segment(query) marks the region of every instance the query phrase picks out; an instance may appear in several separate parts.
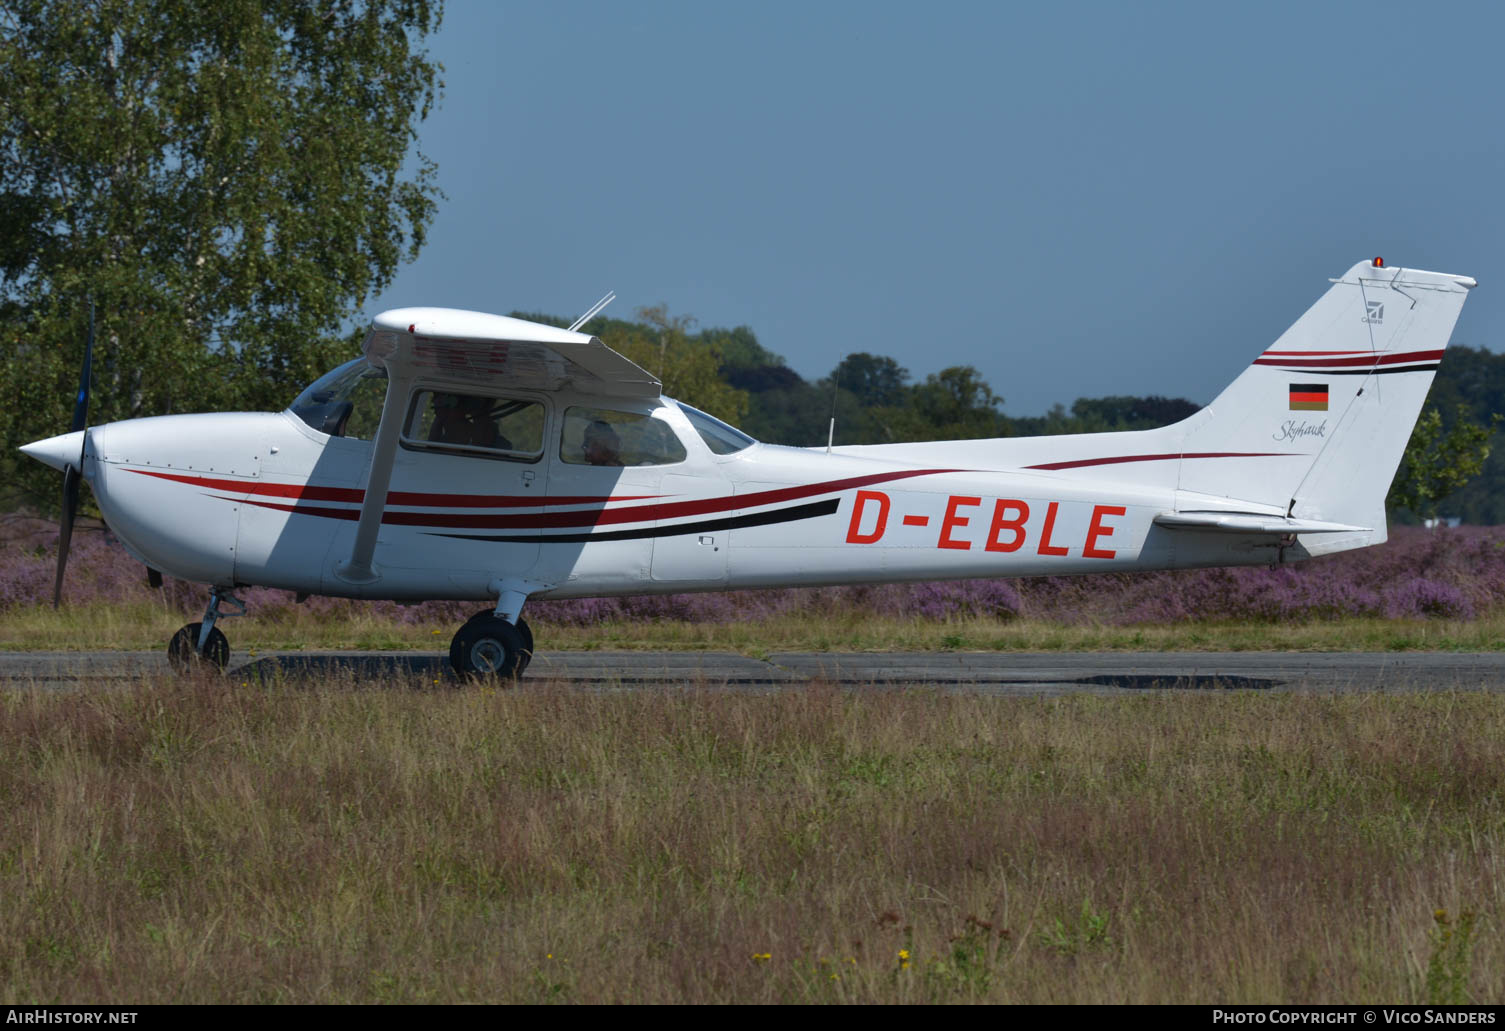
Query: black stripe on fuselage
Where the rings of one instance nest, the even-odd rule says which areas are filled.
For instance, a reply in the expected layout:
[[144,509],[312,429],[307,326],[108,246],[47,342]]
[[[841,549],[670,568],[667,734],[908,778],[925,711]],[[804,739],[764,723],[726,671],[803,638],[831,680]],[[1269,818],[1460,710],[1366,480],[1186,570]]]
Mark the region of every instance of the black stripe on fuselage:
[[647,528],[596,533],[578,533],[539,535],[484,535],[449,533],[431,533],[427,535],[459,539],[503,543],[590,543],[653,538],[770,525],[819,517],[836,513],[840,503],[839,497],[823,501],[754,514]]

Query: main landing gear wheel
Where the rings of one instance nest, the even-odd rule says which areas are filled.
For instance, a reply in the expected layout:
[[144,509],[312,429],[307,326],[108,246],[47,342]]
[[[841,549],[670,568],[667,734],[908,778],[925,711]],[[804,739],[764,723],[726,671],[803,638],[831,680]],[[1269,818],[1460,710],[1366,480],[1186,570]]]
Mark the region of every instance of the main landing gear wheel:
[[[519,615],[514,625],[522,636],[524,648],[524,654],[519,668],[516,675],[520,677],[525,673],[532,659],[534,650],[534,636],[526,620]],[[476,613],[467,621],[467,625],[483,620],[496,618],[493,610],[487,609]]]
[[223,671],[229,660],[230,650],[226,636],[216,627],[211,629],[202,651],[198,647],[202,626],[201,621],[185,625],[175,633],[168,646],[169,661],[176,672],[185,673],[199,669],[212,669],[216,672]]
[[517,680],[531,658],[531,633],[490,613],[481,613],[463,625],[453,638],[450,651],[450,662],[456,673],[462,676],[475,676],[501,680]]

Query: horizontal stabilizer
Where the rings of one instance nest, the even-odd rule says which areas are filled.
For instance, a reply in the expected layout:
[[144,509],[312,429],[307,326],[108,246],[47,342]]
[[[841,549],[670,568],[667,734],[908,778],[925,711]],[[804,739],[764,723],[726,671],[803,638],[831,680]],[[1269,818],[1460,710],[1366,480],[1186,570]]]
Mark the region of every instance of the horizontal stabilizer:
[[1372,528],[1331,522],[1286,518],[1255,513],[1219,512],[1180,512],[1161,514],[1155,517],[1154,524],[1170,529],[1184,529],[1249,534],[1275,534],[1369,532]]

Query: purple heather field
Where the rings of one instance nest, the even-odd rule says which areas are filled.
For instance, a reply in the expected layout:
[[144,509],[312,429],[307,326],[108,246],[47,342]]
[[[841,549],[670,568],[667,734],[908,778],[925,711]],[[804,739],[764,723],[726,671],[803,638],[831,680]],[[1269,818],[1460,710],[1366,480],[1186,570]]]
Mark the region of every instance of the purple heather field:
[[[532,603],[527,613],[536,621],[581,626],[628,620],[711,622],[850,612],[938,620],[976,615],[1004,619],[1018,616],[1067,624],[1131,625],[1230,620],[1264,622],[1319,620],[1355,616],[1414,618],[1468,618],[1491,611],[1505,600],[1505,526],[1431,530],[1399,526],[1385,545],[1273,569],[1266,567],[830,588],[808,588]],[[0,516],[0,613],[51,601],[57,530],[39,519]],[[106,531],[81,525],[75,532],[65,587],[65,600],[74,603],[150,598],[144,571]],[[448,624],[463,621],[478,605],[474,602],[430,602],[419,605],[313,598],[303,605],[334,619],[359,608],[409,624]],[[187,616],[198,616],[208,596],[203,586],[166,579],[165,600]],[[289,592],[258,588],[241,593],[254,614],[271,615],[296,603]]]

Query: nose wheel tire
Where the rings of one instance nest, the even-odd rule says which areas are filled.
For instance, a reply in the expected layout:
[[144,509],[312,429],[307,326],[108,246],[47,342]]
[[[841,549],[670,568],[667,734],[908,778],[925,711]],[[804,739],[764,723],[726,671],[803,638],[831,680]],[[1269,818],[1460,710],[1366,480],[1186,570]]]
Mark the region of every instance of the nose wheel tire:
[[185,673],[200,669],[211,669],[216,672],[223,671],[229,662],[230,650],[227,638],[217,627],[211,629],[202,653],[197,649],[203,623],[195,622],[186,625],[175,633],[168,646],[168,655],[171,666],[177,673]]
[[458,630],[451,643],[450,662],[457,674],[499,680],[517,680],[531,658],[530,634],[526,637],[518,627],[489,613],[482,613],[473,618]]

